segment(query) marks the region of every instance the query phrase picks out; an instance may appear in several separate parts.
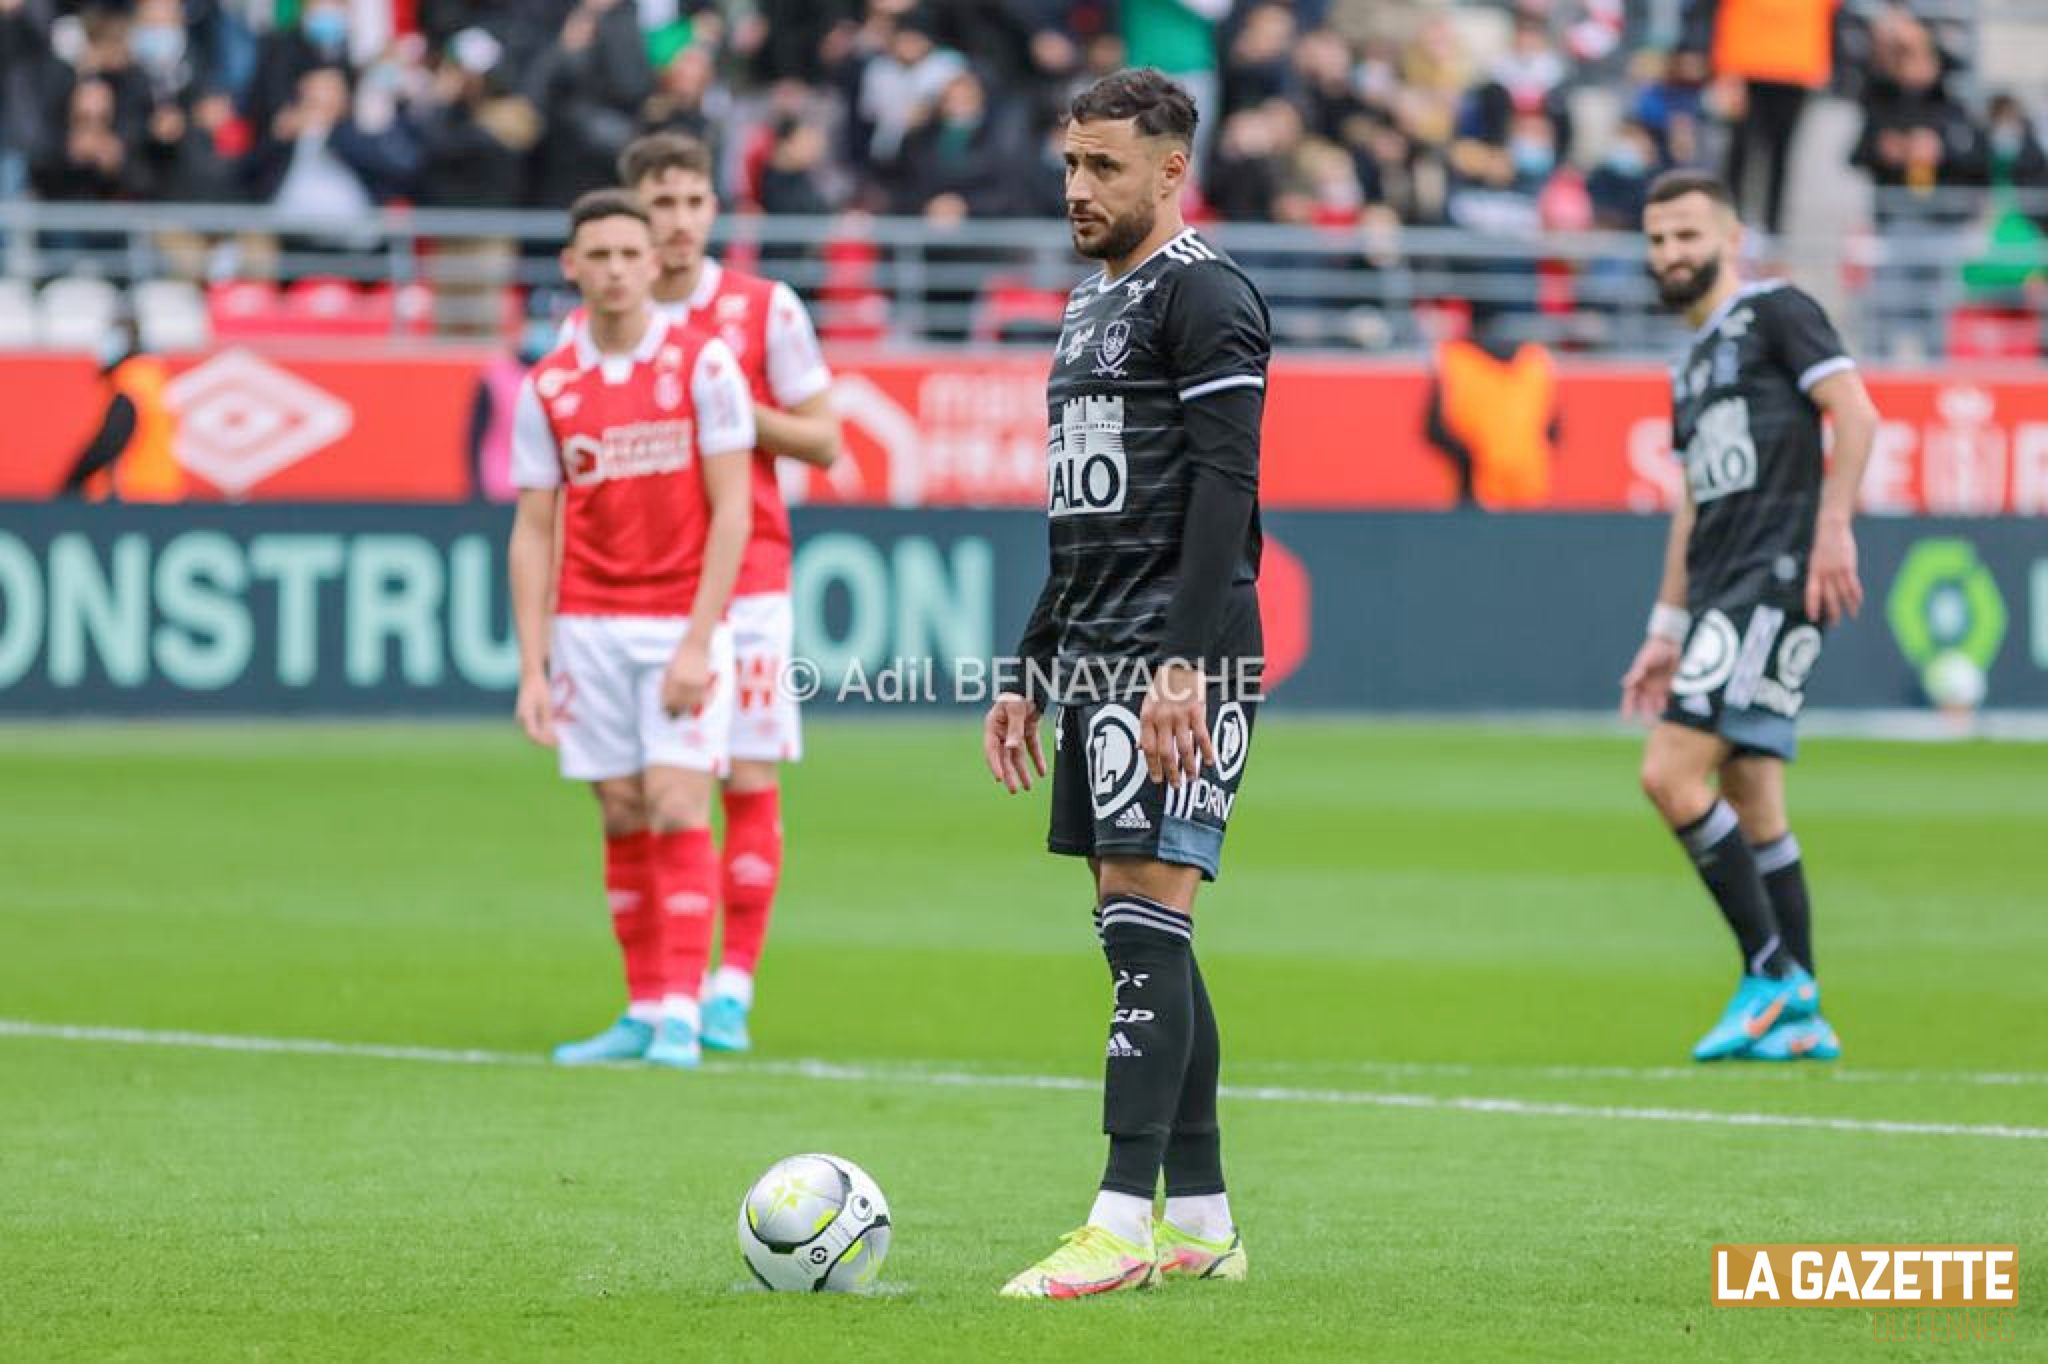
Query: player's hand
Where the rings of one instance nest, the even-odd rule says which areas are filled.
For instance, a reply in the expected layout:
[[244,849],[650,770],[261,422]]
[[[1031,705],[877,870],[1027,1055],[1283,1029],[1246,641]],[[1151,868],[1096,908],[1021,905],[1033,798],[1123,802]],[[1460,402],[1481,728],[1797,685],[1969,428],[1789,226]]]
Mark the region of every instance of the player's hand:
[[671,718],[697,714],[711,694],[716,680],[711,672],[708,643],[686,635],[671,659],[662,679],[661,698],[665,710]]
[[1047,773],[1039,736],[1039,710],[1022,695],[1007,692],[998,695],[986,715],[984,725],[984,755],[993,778],[1012,794],[1031,789],[1034,775],[1042,779]]
[[1657,635],[1645,639],[1622,681],[1622,715],[1626,718],[1640,718],[1654,723],[1661,715],[1669,699],[1681,656],[1679,644]]
[[1847,518],[1823,516],[1818,523],[1805,592],[1805,612],[1809,619],[1828,625],[1858,614],[1863,600],[1863,591],[1858,573],[1857,552],[1852,529]]
[[529,739],[542,747],[554,747],[557,740],[550,682],[545,674],[536,673],[521,677],[514,706],[516,718]]
[[1140,745],[1151,780],[1177,786],[1195,778],[1203,767],[1216,765],[1217,760],[1205,715],[1205,679],[1200,668],[1175,660],[1156,670],[1140,712]]

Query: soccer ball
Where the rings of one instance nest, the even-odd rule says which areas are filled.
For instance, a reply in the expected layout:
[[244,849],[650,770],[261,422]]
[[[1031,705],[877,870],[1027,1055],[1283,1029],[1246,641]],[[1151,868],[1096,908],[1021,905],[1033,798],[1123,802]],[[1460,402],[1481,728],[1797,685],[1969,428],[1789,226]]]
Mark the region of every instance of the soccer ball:
[[886,1200],[876,1183],[854,1163],[825,1153],[787,1157],[773,1165],[749,1188],[740,1208],[737,1231],[741,1251],[753,1275],[770,1291],[807,1292],[817,1291],[860,1292],[870,1288],[887,1253],[892,1231]]

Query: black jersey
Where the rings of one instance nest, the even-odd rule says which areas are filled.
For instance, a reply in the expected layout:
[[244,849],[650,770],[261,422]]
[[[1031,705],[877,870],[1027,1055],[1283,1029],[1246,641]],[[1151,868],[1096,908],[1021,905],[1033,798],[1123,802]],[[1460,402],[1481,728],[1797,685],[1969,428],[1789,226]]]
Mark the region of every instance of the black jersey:
[[1696,334],[1684,361],[1673,373],[1673,440],[1698,512],[1687,549],[1688,602],[1695,611],[1718,602],[1796,600],[1805,581],[1823,480],[1822,416],[1808,394],[1820,380],[1854,365],[1823,311],[1809,295],[1785,283],[1768,282],[1746,286],[1714,312]]
[[[1234,263],[1188,228],[1113,283],[1098,273],[1071,292],[1049,380],[1047,500],[1050,576],[1019,651],[1025,659],[1054,667],[1062,679],[1099,677],[1104,664],[1157,663],[1166,615],[1178,585],[1182,538],[1196,468],[1185,452],[1184,406],[1237,388],[1264,389],[1270,349],[1268,310],[1254,285]],[[1261,649],[1256,591],[1261,539],[1255,511],[1237,560],[1229,600],[1205,658],[1252,658]],[[1229,476],[1255,489],[1259,454],[1255,438],[1228,452]],[[1104,690],[1084,680],[1082,690],[1099,699]]]

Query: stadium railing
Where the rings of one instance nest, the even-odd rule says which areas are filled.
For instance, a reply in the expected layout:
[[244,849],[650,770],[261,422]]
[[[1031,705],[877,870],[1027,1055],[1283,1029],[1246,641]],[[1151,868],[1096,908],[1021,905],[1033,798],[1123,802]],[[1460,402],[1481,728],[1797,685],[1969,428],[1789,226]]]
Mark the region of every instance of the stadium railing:
[[[548,319],[570,304],[555,258],[564,219],[558,212],[391,209],[348,221],[288,216],[262,207],[154,204],[90,205],[0,201],[0,275],[34,285],[82,275],[127,284],[182,276],[220,296],[235,280],[342,281],[364,289],[431,294],[431,304],[388,309],[370,328],[513,339],[521,319]],[[1623,232],[1515,233],[1443,228],[1312,227],[1227,223],[1205,229],[1255,275],[1273,308],[1277,341],[1292,349],[1410,353],[1477,319],[1510,337],[1614,356],[1668,356],[1679,328],[1658,306],[1636,235]],[[814,218],[727,214],[716,250],[786,280],[809,299],[823,332],[840,343],[1042,345],[1059,329],[1059,300],[1083,272],[1059,220],[974,220],[948,230],[916,219],[840,215]],[[2041,352],[2041,302],[2048,279],[2048,193],[1880,192],[1872,198],[1877,230],[1838,239],[1760,244],[1762,261],[1821,295],[1860,354],[1906,361],[1953,353],[2034,356]]]

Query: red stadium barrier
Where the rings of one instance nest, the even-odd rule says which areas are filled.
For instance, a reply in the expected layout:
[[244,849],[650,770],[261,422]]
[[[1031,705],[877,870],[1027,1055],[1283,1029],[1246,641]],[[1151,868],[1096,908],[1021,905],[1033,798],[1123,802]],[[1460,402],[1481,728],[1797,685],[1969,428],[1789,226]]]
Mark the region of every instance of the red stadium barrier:
[[[182,412],[178,448],[203,496],[252,499],[439,501],[467,498],[475,484],[471,439],[485,354],[429,349],[409,353],[309,341],[288,349],[228,348],[212,355],[175,358],[171,396]],[[851,456],[829,474],[790,473],[811,501],[916,506],[1034,506],[1043,499],[1044,361],[1034,355],[890,354],[843,350],[833,355]],[[1885,419],[1864,494],[1869,509],[1886,513],[2048,515],[2048,386],[2024,370],[1987,367],[1876,375],[1871,387]],[[1452,502],[1450,466],[1423,438],[1429,375],[1416,363],[1282,358],[1272,371],[1264,455],[1264,498],[1274,508],[1437,508]],[[1679,484],[1668,451],[1665,373],[1654,367],[1582,365],[1560,372],[1561,437],[1550,506],[1557,509],[1657,511],[1667,507]],[[107,400],[89,358],[32,354],[0,365],[0,404],[10,414],[0,498],[48,496],[94,428]]]

